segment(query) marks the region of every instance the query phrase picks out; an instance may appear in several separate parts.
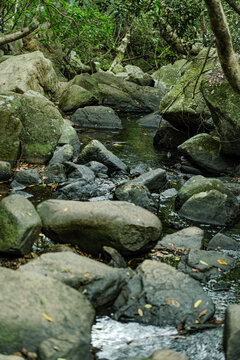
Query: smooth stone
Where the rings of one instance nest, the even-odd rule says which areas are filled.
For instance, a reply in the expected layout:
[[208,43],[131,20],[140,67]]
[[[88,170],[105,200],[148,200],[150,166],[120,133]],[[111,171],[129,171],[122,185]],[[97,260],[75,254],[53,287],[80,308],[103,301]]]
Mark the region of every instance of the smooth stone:
[[157,192],[166,185],[167,182],[166,171],[160,168],[156,168],[158,169],[151,170],[141,175],[133,180],[131,181],[134,182],[140,183],[144,185],[152,192]]
[[95,178],[95,174],[94,173],[90,168],[85,165],[76,164],[71,162],[65,162],[65,164],[67,175],[69,179],[82,180],[86,181],[88,183],[93,183]]
[[5,161],[0,161],[0,181],[2,181],[9,180],[11,177],[12,176],[11,171],[11,164],[9,162]]
[[156,248],[162,248],[160,247],[167,248],[183,248],[190,249],[192,248],[197,249],[201,249],[203,245],[204,231],[201,229],[197,227],[193,226],[194,227],[189,227],[181,230],[169,235],[166,235],[162,240],[158,242]]
[[208,244],[207,249],[208,250],[238,250],[240,247],[240,246],[239,242],[223,234],[219,233],[212,237],[212,238]]
[[225,321],[223,339],[223,346],[226,357],[227,360],[237,360],[239,359],[240,349],[240,344],[239,340],[240,334],[240,305],[238,304],[232,304],[227,307],[225,314]]
[[58,148],[55,150],[53,155],[49,162],[49,165],[51,165],[59,163],[63,164],[63,163],[72,159],[73,157],[74,151],[73,147],[69,144],[67,144],[63,146]]
[[22,170],[15,174],[14,180],[21,184],[26,185],[36,185],[42,182],[39,175],[37,169],[29,169],[25,170]]
[[43,179],[45,184],[57,183],[61,183],[65,181],[66,181],[66,173],[64,165],[60,163],[55,163],[57,164],[48,165],[45,169],[43,173]]
[[147,209],[149,210],[151,209],[152,201],[150,192],[146,186],[140,183],[127,182],[117,186],[114,193],[114,198],[117,200],[122,201],[126,201]]

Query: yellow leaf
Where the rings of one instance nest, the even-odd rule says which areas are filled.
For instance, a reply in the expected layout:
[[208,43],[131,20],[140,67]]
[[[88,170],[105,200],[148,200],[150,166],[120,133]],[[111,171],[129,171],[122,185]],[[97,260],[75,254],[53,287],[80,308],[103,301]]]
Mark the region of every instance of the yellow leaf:
[[54,323],[54,320],[45,312],[43,312],[42,315],[47,321]]
[[203,316],[207,313],[207,309],[204,310],[199,314],[198,318],[202,317]]
[[220,259],[217,260],[218,263],[223,265],[227,265],[227,264],[224,260]]
[[195,302],[194,307],[195,308],[197,308],[202,302],[202,300],[199,300]]
[[68,211],[68,208],[64,208],[64,212]]
[[206,266],[208,266],[208,264],[202,260],[200,260],[200,263]]
[[177,300],[173,299],[167,299],[165,300],[167,304],[170,304],[175,306],[176,307],[180,307],[180,304]]
[[118,147],[124,146],[121,144],[116,143],[114,144],[113,145],[113,146]]
[[143,311],[140,309],[138,309],[138,313],[141,318],[143,315]]
[[90,275],[90,273],[89,272],[85,272],[84,275],[84,277],[88,278]]
[[152,305],[150,304],[145,304],[145,306],[143,307],[148,308],[152,308]]

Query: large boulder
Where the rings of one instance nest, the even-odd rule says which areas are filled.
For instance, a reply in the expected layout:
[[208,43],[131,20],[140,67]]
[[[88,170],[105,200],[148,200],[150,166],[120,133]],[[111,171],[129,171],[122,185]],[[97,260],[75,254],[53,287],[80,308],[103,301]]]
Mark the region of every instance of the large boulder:
[[82,87],[78,85],[73,84],[67,87],[67,88],[62,95],[59,100],[59,105],[61,109],[65,112],[67,112],[75,110],[81,107],[88,106],[94,104],[98,102],[98,99],[90,92]]
[[239,359],[240,347],[239,336],[240,338],[240,305],[238,304],[231,304],[233,305],[229,305],[226,311],[225,316],[225,322],[223,340],[223,344],[224,350],[226,357],[227,360],[237,360]]
[[[24,347],[27,351],[37,353],[44,341],[52,339],[60,341],[63,336],[75,336],[75,341],[68,353],[55,352],[55,355],[51,359],[56,360],[61,356],[71,359],[78,359],[80,358],[89,360],[94,359],[90,353],[90,333],[95,313],[90,303],[82,294],[60,282],[48,277],[30,271],[22,272],[15,271],[1,267],[0,276],[1,287],[0,300],[1,304],[0,321],[0,352],[7,354],[11,354],[14,352],[20,352]],[[40,357],[41,360],[46,358]]]
[[197,281],[185,274],[166,264],[155,261],[146,260],[136,269],[136,275],[128,283],[121,292],[114,304],[114,308],[116,312],[114,316],[117,320],[130,321],[136,321],[140,323],[160,326],[185,324],[185,326],[192,325],[198,323],[203,323],[213,315],[214,311],[214,305],[212,301],[203,290]]
[[115,269],[102,263],[71,252],[61,252],[57,253],[51,253],[43,254],[38,258],[21,267],[18,271],[28,271],[42,274],[60,281],[84,294],[95,308],[102,308],[114,302],[115,299],[130,277],[131,273],[130,269]]
[[108,201],[96,202],[65,201],[63,200],[48,200],[41,203],[37,208],[43,223],[43,232],[53,240],[62,243],[71,243],[77,245],[84,251],[94,254],[99,254],[103,246],[109,246],[118,250],[122,254],[128,256],[134,254],[143,253],[149,250],[156,244],[161,232],[161,222],[155,215],[144,209],[127,202]]
[[127,167],[121,160],[105,147],[102,143],[97,140],[92,140],[81,152],[78,157],[78,163],[86,163],[90,161],[96,161],[101,163],[107,166],[110,172],[115,171],[121,171],[125,172],[127,171]]
[[54,93],[57,89],[58,85],[58,81],[57,76],[50,60],[46,59],[43,54],[39,50],[34,52],[25,54],[11,57],[0,64],[0,91],[13,91],[23,93],[32,90],[40,93],[43,95],[50,95]]
[[120,78],[109,73],[99,72],[92,75],[93,78],[97,81],[102,93],[102,103],[104,106],[108,106],[114,109],[114,110],[118,110],[124,113],[144,113],[152,112],[158,110],[159,103],[163,96],[163,94],[161,90],[147,86],[140,86],[132,82],[124,80]]
[[154,81],[151,75],[148,74],[143,72],[138,66],[132,65],[126,65],[124,69],[128,75],[129,76],[125,79],[127,80],[142,86],[152,86],[154,85]]
[[202,133],[194,136],[178,146],[178,150],[179,150],[195,165],[196,165],[204,171],[209,173],[216,174],[230,172],[233,168],[234,162],[230,159],[228,159],[221,154],[221,144],[218,139],[206,133]]
[[212,118],[219,135],[222,149],[225,154],[235,155],[239,158],[240,144],[240,131],[239,112],[240,110],[239,97],[238,93],[233,90],[229,83],[225,78],[221,70],[219,70],[207,75],[204,78],[201,85],[201,90],[205,100],[211,112]]
[[71,117],[71,121],[81,127],[93,128],[108,129],[122,129],[122,125],[120,119],[114,111],[114,110],[108,107],[100,106],[86,106],[81,109],[77,109],[75,113]]
[[[183,76],[178,79],[175,85],[163,98],[160,103],[160,112],[163,117],[179,130],[191,130],[192,133],[196,133],[202,128],[212,129],[213,125],[210,112],[202,95],[199,89],[203,75],[200,75],[204,60],[208,49],[203,49],[192,61],[188,66]],[[204,70],[212,69],[214,66],[214,60],[208,59]],[[196,80],[198,85],[195,87]],[[193,92],[196,95],[193,97]],[[213,55],[212,51],[211,55]]]
[[31,202],[23,197],[19,195],[10,195],[1,200],[0,205],[0,253],[8,253],[17,254],[23,255],[31,251],[32,246],[37,237],[37,236],[41,229],[41,221],[39,216]]

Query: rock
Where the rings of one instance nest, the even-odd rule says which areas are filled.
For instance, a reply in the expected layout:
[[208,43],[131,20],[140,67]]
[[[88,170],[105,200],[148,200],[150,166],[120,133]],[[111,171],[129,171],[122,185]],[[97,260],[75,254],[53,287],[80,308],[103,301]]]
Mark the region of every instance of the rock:
[[150,128],[158,128],[162,121],[164,121],[159,112],[160,111],[156,111],[156,112],[146,115],[142,117],[138,120],[137,121],[138,124],[145,127]]
[[101,104],[102,98],[101,90],[99,86],[98,87],[98,83],[90,74],[86,73],[81,73],[83,74],[76,75],[69,83],[69,85],[77,85],[92,93],[97,100],[99,104]]
[[67,112],[75,110],[79,108],[80,107],[88,106],[94,104],[98,102],[97,98],[90,92],[80,86],[74,84],[66,88],[59,101],[59,107],[65,112]]
[[167,149],[176,149],[178,145],[182,144],[186,139],[187,137],[185,133],[175,128],[168,122],[164,120],[159,124],[159,127],[154,137],[153,142],[154,147],[158,149],[158,150]]
[[[19,351],[23,348],[30,352],[37,352],[41,343],[48,339],[59,339],[63,336],[71,335],[75,335],[78,347],[78,351],[73,353],[72,356],[77,354],[80,358],[89,360],[94,359],[90,353],[90,333],[94,318],[95,313],[90,303],[83,295],[58,281],[34,272],[32,273],[28,271],[24,272],[1,268],[0,274],[1,290],[0,298],[1,306],[0,321],[1,325],[0,330],[0,351],[9,354]],[[52,359],[56,360],[58,356],[57,352]]]
[[6,197],[0,201],[0,253],[9,253],[19,255],[23,255],[31,251],[32,246],[37,236],[41,229],[41,221],[34,207],[29,200],[20,195],[11,195]]
[[220,139],[222,150],[224,154],[236,155],[239,158],[240,144],[239,134],[240,132],[240,127],[238,115],[240,106],[239,103],[239,95],[232,88],[226,79],[220,68],[216,71],[213,71],[202,80],[201,89],[205,100],[211,112],[212,118]]
[[62,164],[67,161],[72,160],[74,152],[73,147],[69,144],[67,144],[63,146],[56,149],[50,161],[49,160],[49,165],[58,164]]
[[103,174],[107,174],[108,170],[107,166],[103,165],[103,164],[96,161],[90,161],[90,162],[85,164],[85,166],[88,166],[95,174],[96,175]]
[[172,248],[201,249],[203,245],[204,231],[201,229],[197,227],[193,226],[194,227],[189,227],[176,232],[175,233],[164,236],[160,242],[159,241],[156,247],[159,248],[163,247]]
[[11,356],[12,355],[7,356],[9,355],[4,355],[0,354],[0,360],[21,360],[23,359],[22,356],[17,356],[13,355]]
[[87,106],[82,109],[78,109],[71,117],[71,121],[76,124],[82,127],[94,128],[107,129],[122,129],[122,125],[120,119],[116,114],[111,108],[103,106]]
[[111,247],[107,246],[103,246],[102,250],[103,254],[102,254],[104,262],[105,263],[109,266],[113,267],[114,268],[127,268],[126,263],[124,259],[119,252],[115,249]]
[[70,162],[65,162],[65,165],[67,170],[67,174],[69,179],[83,180],[87,182],[85,183],[93,183],[95,178],[95,174],[94,173],[90,168],[85,165],[81,165]]
[[113,305],[116,311],[114,315],[115,319],[123,321],[134,321],[145,324],[150,324],[158,326],[175,326],[182,323],[186,326],[195,324],[197,322],[203,323],[213,315],[214,311],[214,305],[197,281],[168,265],[157,261],[146,260],[136,269],[136,274],[123,289]]
[[[160,114],[175,127],[180,130],[190,131],[195,134],[201,130],[199,129],[212,129],[213,125],[210,112],[202,95],[199,89],[203,75],[201,75],[199,79],[198,76],[202,68],[208,49],[205,48],[194,58],[188,66],[184,74],[178,79],[173,87],[163,98],[160,103]],[[205,70],[211,69],[215,68],[214,59],[212,61],[212,56],[216,52],[212,49],[211,56],[206,63]],[[198,83],[195,89],[195,85],[197,78]],[[194,99],[192,95],[194,91],[195,93]]]
[[57,76],[53,68],[51,61],[45,58],[43,54],[39,50],[34,52],[25,54],[11,57],[0,64],[0,84],[5,84],[0,86],[0,91],[12,91],[20,93],[24,93],[31,90],[35,91],[43,95],[50,95],[54,93],[57,89],[58,83]]
[[65,168],[63,164],[55,163],[57,164],[53,164],[46,167],[43,173],[43,177],[44,181],[45,184],[60,183],[66,181],[66,175]]
[[154,86],[154,81],[151,75],[148,74],[143,72],[138,66],[130,65],[126,65],[124,69],[128,75],[128,77],[126,80],[130,81],[137,84],[141,86]]
[[168,64],[164,66],[163,66],[152,74],[152,77],[155,81],[155,85],[156,87],[160,87],[165,89],[165,92],[167,92],[175,85],[177,80],[182,76],[187,68],[187,61],[186,59],[176,60],[173,64]]
[[163,350],[156,350],[152,355],[148,357],[140,358],[132,357],[118,359],[121,360],[188,360],[188,357],[185,355],[181,353],[173,351],[169,349],[165,349]]
[[240,246],[239,247],[239,242],[221,233],[217,233],[217,234],[213,236],[209,243],[208,242],[207,250],[238,250]]
[[2,181],[9,180],[11,177],[12,176],[11,171],[11,164],[8,162],[4,161],[0,161],[0,181]]
[[111,107],[115,110],[119,110],[124,113],[144,113],[152,112],[158,110],[159,103],[164,94],[161,91],[161,90],[147,86],[140,86],[132,82],[126,81],[120,78],[109,73],[99,72],[92,75],[93,78],[97,81],[102,93],[102,105]]
[[78,154],[80,147],[80,143],[78,135],[76,131],[72,126],[68,124],[66,120],[64,120],[61,131],[61,136],[58,141],[58,145],[63,146],[61,145],[70,144],[73,148],[74,152],[74,156],[78,155]]
[[206,172],[213,173],[211,174],[227,173],[233,170],[233,166],[234,164],[232,160],[225,157],[220,153],[221,143],[214,137],[206,133],[202,133],[194,136],[181,144],[178,148],[191,162],[199,167]]
[[160,168],[156,168],[158,169],[151,170],[139,176],[133,180],[131,181],[133,182],[140,183],[146,186],[149,190],[153,192],[157,192],[166,185],[167,182],[166,171]]
[[119,251],[122,255],[129,255],[143,253],[147,251],[153,247],[159,238],[161,231],[161,222],[156,216],[146,210],[132,204],[125,202],[110,201],[92,202],[66,201],[54,200],[48,200],[41,203],[38,207],[38,211],[43,223],[43,232],[53,240],[62,243],[70,243],[78,245],[81,250],[94,254],[99,254],[103,246],[109,246],[114,248]]
[[38,171],[36,170],[38,169],[28,169],[24,170],[21,170],[15,174],[14,180],[21,184],[26,185],[32,185],[32,184],[36,185],[42,182],[41,181]]
[[237,360],[239,359],[240,347],[239,339],[240,333],[240,305],[236,304],[232,304],[227,307],[227,309],[225,315],[225,321],[223,339],[223,346],[226,357],[226,359],[231,360]]
[[86,180],[82,179],[80,179],[80,180],[68,183],[64,183],[58,187],[57,191],[53,194],[53,198],[61,200],[70,200],[87,201],[92,198],[98,197],[106,195],[107,191],[106,189],[100,187],[99,188],[97,184],[90,183],[89,185]]
[[235,260],[231,257],[223,253],[220,253],[216,251],[208,251],[195,249],[191,249],[187,255],[182,255],[179,263],[177,268],[185,273],[198,280],[206,282],[211,278],[215,278],[220,276],[224,273],[227,272],[236,266]]
[[151,209],[152,201],[150,192],[146,186],[140,183],[127,182],[117,186],[114,193],[114,198],[121,201],[127,201],[134,204],[147,209],[149,210]]
[[57,253],[51,253],[43,254],[38,258],[21,267],[19,270],[25,272],[35,272],[60,281],[84,294],[95,308],[102,308],[114,302],[115,299],[123,287],[127,282],[131,274],[131,270],[118,269],[114,269],[102,263],[80,255],[70,252],[59,252]]
[[106,149],[106,148],[102,143],[97,140],[92,140],[81,152],[78,157],[78,163],[86,163],[90,161],[96,161],[101,163],[108,167],[108,168],[110,172],[115,171],[121,171],[126,172],[127,170],[127,166],[116,156],[113,153]]

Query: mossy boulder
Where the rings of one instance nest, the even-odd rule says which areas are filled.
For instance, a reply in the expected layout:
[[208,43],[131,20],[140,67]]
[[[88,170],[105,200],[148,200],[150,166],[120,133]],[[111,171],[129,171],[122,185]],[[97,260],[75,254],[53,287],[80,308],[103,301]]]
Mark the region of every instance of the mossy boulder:
[[194,136],[181,144],[178,148],[194,165],[196,165],[204,171],[215,174],[222,173],[226,173],[233,170],[233,163],[231,159],[228,159],[221,154],[221,145],[218,139],[206,133],[202,133]]
[[155,86],[157,87],[162,86],[166,89],[166,93],[167,92],[175,85],[178,78],[182,76],[187,68],[187,61],[186,59],[176,60],[173,64],[168,64],[164,66],[163,66],[152,74],[152,77],[156,82]]
[[80,107],[91,105],[95,103],[97,103],[97,98],[90,92],[82,87],[78,85],[73,84],[66,89],[62,95],[59,101],[59,105],[62,110],[66,112],[78,109]]
[[222,148],[222,151],[226,154],[230,154],[239,157],[240,151],[240,122],[239,118],[240,110],[240,97],[231,87],[220,70],[205,76],[200,87],[205,100],[211,112],[212,118],[219,135]]
[[[203,49],[192,61],[188,66],[183,76],[178,79],[175,85],[163,98],[160,103],[160,112],[162,116],[174,126],[179,129],[189,130],[190,129],[192,133],[197,133],[201,128],[205,128],[209,129],[213,128],[213,122],[212,124],[211,114],[201,93],[199,90],[200,85],[203,75],[199,76],[207,53],[207,49]],[[206,62],[205,70],[212,69],[215,65],[212,57]],[[211,56],[215,55],[214,54],[213,50]],[[197,86],[195,87],[196,82],[197,82]]]

